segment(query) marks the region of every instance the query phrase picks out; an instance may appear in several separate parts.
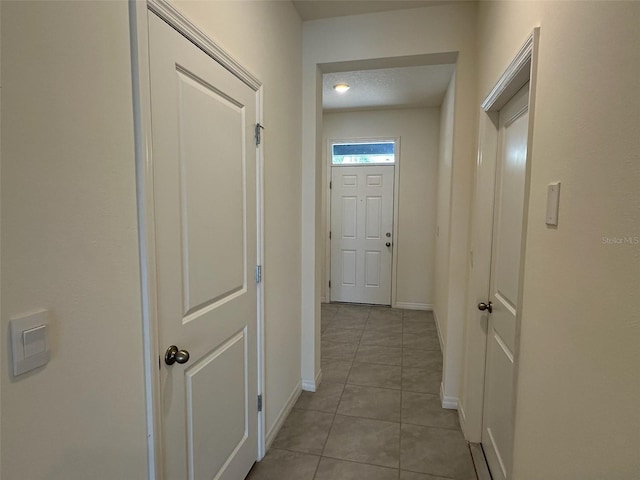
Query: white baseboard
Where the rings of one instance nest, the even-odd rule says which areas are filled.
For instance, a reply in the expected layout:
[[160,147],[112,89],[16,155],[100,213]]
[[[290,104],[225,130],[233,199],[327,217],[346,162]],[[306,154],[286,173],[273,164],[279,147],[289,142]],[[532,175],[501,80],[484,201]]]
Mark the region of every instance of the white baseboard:
[[317,388],[320,384],[322,376],[322,370],[320,369],[317,373],[314,379],[315,380],[302,379],[302,390],[306,391],[315,392],[316,392]]
[[462,403],[463,402],[458,402],[458,413],[459,421],[461,428],[462,431],[466,439],[466,431],[465,426],[466,428],[466,417]]
[[435,322],[442,353],[444,358],[445,347],[442,336],[440,328],[440,323],[439,323],[436,310],[432,310],[434,317]]
[[399,308],[411,310],[417,310],[432,311],[433,309],[433,305],[431,304],[416,303],[404,302],[396,302],[395,307],[395,308]]
[[440,396],[442,407],[446,409],[452,409],[457,410],[459,401],[458,397],[448,397],[444,395],[444,392],[443,383],[441,383],[440,388]]
[[301,386],[301,382],[298,381],[287,401],[279,413],[274,423],[267,433],[265,440],[265,452],[268,451],[280,430],[284,422],[293,408],[300,395],[302,390]]

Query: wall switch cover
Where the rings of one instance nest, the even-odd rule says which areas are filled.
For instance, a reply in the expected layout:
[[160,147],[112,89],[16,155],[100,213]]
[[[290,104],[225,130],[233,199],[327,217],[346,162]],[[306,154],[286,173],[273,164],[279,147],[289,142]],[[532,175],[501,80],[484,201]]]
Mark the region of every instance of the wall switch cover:
[[11,319],[10,324],[10,331],[12,347],[13,375],[17,376],[47,364],[50,358],[49,343],[49,326],[48,313],[45,309],[37,312]]
[[560,182],[556,182],[548,184],[547,201],[546,224],[550,226],[558,226],[559,197],[560,191]]

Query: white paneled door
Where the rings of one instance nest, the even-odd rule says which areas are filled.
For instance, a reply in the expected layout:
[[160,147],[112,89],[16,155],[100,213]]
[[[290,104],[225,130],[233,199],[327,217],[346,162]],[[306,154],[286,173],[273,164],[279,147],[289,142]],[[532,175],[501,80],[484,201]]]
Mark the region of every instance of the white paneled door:
[[234,480],[243,479],[257,458],[257,373],[256,358],[257,296],[254,272],[256,261],[256,152],[253,133],[256,122],[256,93],[155,15],[150,13],[149,24],[153,160],[154,178],[158,307],[158,337],[161,353],[161,402],[164,479]]
[[391,276],[393,233],[394,166],[354,166],[352,167],[332,167],[331,204],[331,278],[330,301],[391,305]]
[[516,319],[519,314],[519,290],[520,286],[527,151],[529,87],[527,83],[499,112],[499,141],[497,161],[490,290],[490,310],[488,328],[483,421],[482,444],[493,479],[502,480],[511,478],[511,463],[513,447],[514,381],[514,358],[516,335]]

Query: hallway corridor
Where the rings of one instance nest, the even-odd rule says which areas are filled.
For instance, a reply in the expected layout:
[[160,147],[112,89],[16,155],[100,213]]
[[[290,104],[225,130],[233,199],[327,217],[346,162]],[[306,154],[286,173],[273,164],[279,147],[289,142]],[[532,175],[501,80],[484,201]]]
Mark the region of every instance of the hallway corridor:
[[456,411],[441,409],[439,394],[442,366],[442,355],[432,312],[352,305],[322,304],[322,380],[317,393],[303,392],[264,459],[254,466],[246,480],[448,480],[475,480],[476,476],[468,447],[461,432]]

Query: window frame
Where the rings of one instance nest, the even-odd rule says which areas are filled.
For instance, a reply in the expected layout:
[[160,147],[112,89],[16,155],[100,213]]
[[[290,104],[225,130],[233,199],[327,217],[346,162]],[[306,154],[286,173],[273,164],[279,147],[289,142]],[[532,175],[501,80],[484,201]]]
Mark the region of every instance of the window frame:
[[[399,148],[398,137],[388,137],[372,138],[368,137],[366,138],[333,139],[329,140],[329,153],[328,158],[330,167],[350,167],[382,165],[389,165],[394,166],[398,164]],[[333,153],[334,145],[366,144],[379,144],[382,143],[390,143],[394,145],[394,162],[359,163],[333,163]]]

